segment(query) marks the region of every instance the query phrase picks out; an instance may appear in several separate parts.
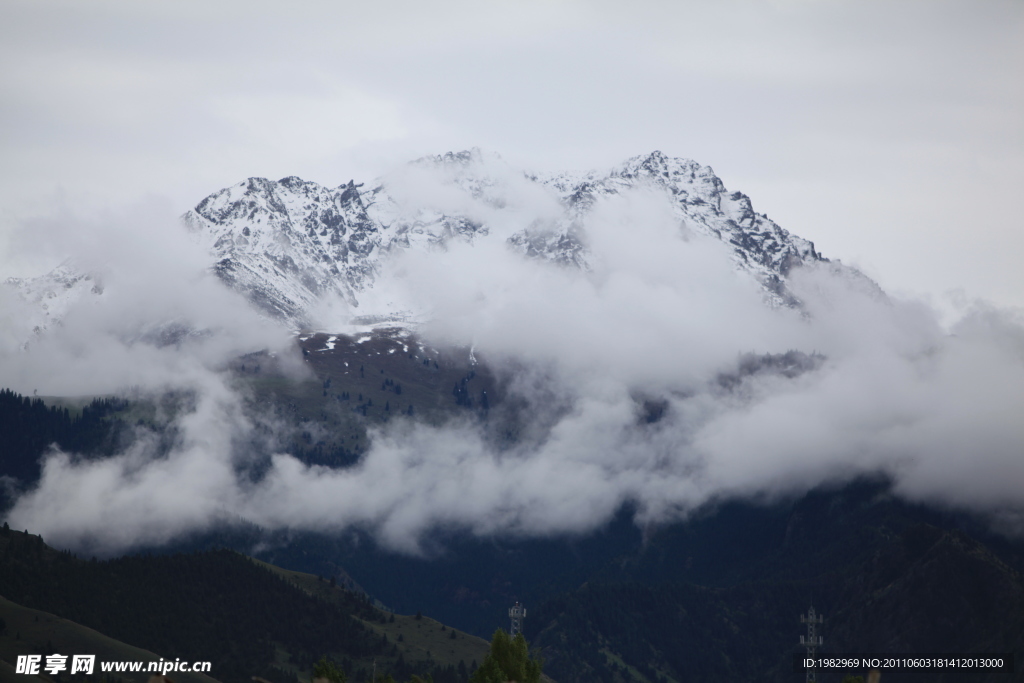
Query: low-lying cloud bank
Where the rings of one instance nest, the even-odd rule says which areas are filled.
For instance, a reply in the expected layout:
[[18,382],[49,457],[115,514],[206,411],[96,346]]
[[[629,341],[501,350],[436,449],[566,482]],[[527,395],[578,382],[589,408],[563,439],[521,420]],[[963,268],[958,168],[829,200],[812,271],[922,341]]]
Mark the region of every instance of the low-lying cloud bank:
[[[483,423],[467,422],[440,427],[397,421],[375,431],[366,458],[350,469],[307,467],[286,453],[275,454],[267,474],[256,482],[239,474],[240,447],[253,428],[219,369],[232,355],[256,348],[283,348],[283,334],[259,320],[218,284],[203,278],[195,260],[168,258],[168,248],[109,257],[109,298],[104,307],[82,311],[25,350],[9,346],[0,352],[1,383],[45,393],[97,393],[128,385],[188,388],[197,394],[195,409],[179,419],[180,438],[170,453],[158,456],[145,440],[112,459],[85,462],[65,453],[48,454],[39,488],[20,497],[9,517],[13,526],[41,531],[51,543],[113,550],[162,541],[239,516],[264,526],[331,530],[356,526],[370,530],[392,548],[416,552],[425,534],[440,526],[485,534],[541,535],[586,532],[604,523],[625,501],[635,504],[640,522],[672,520],[723,496],[772,498],[866,473],[885,472],[903,496],[1012,518],[1024,509],[1024,326],[1020,313],[975,305],[950,327],[924,304],[888,299],[859,277],[826,264],[791,274],[791,290],[804,302],[803,310],[768,308],[758,285],[734,269],[727,248],[713,240],[685,232],[659,196],[639,192],[603,201],[585,225],[594,270],[585,273],[524,259],[496,240],[396,258],[387,277],[402,297],[430,315],[422,334],[433,343],[473,344],[477,356],[509,375],[510,391],[524,398],[530,430],[517,444],[497,446]],[[204,338],[168,346],[143,343],[127,332],[141,324],[174,318],[215,330]],[[739,361],[792,350],[816,360],[794,372],[781,372],[774,364]],[[140,258],[145,263],[118,289],[121,267]],[[644,420],[643,401],[658,403],[660,420]]]

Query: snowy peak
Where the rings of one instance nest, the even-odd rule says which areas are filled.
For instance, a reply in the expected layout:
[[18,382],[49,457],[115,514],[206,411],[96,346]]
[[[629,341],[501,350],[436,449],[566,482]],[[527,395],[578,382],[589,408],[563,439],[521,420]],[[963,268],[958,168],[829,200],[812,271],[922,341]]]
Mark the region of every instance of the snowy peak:
[[[347,245],[346,235],[365,227],[368,219],[355,182],[332,190],[291,175],[276,182],[261,178],[252,178],[207,197],[186,215],[186,223],[196,231],[215,238],[214,247],[227,253],[234,245],[243,251],[255,249],[272,248],[274,244],[297,233],[305,234],[313,244],[333,258],[344,261]],[[239,231],[234,229],[240,225],[244,227]],[[234,239],[238,245],[229,244]]]
[[25,344],[54,325],[58,325],[63,318],[84,296],[102,296],[104,289],[99,279],[76,268],[71,261],[66,261],[49,272],[34,278],[8,278],[3,282],[4,286],[18,294],[27,315],[7,321],[12,325],[19,324],[23,329],[12,330],[20,343]]
[[658,150],[649,154],[630,158],[606,174],[590,173],[578,175],[562,174],[538,176],[537,180],[556,190],[571,212],[577,215],[586,214],[602,196],[617,194],[638,187],[656,188],[669,194],[676,217],[689,228],[719,239],[732,246],[736,266],[754,275],[766,289],[773,303],[793,305],[795,301],[786,289],[784,281],[791,268],[799,264],[826,260],[817,253],[810,241],[791,235],[765,216],[754,211],[750,199],[741,192],[728,192],[724,184],[711,168],[687,159],[669,157]]
[[[425,165],[440,166],[450,168],[465,168],[475,165],[479,165],[485,161],[485,155],[479,148],[475,147],[473,149],[456,152],[450,151],[440,155],[430,155],[417,159],[411,163],[415,165]],[[487,155],[490,159],[500,160],[500,156],[496,154],[492,153]]]
[[352,181],[333,190],[291,175],[276,182],[263,178],[251,178],[207,197],[183,217],[184,222],[210,251],[217,275],[229,285],[246,293],[254,303],[273,316],[299,323],[304,322],[304,312],[325,295],[335,295],[354,305],[354,290],[363,288],[374,269],[365,262],[379,244],[379,226],[368,217],[358,185]]
[[[298,326],[308,324],[307,310],[321,297],[333,293],[358,308],[362,293],[373,288],[386,255],[403,249],[443,250],[453,240],[501,239],[525,256],[585,269],[589,266],[583,225],[586,216],[600,199],[642,187],[665,193],[680,224],[729,244],[737,267],[759,280],[773,305],[795,305],[785,285],[786,276],[795,265],[824,260],[809,241],[793,236],[754,209],[749,198],[740,192],[729,192],[713,170],[692,160],[670,157],[659,151],[633,157],[607,171],[527,175],[512,169],[497,156],[474,149],[420,158],[367,188],[352,181],[333,190],[293,176],[275,182],[255,177],[207,197],[183,219],[210,246],[218,275],[229,285],[243,291],[263,309]],[[562,218],[555,220],[515,215],[509,188],[527,183],[555,196],[562,207]],[[461,204],[433,199],[463,192],[467,200]],[[514,229],[494,230],[495,222],[512,225]]]
[[720,181],[710,167],[701,167],[697,162],[682,158],[671,158],[656,150],[650,154],[632,157],[613,169],[609,175],[626,179],[643,179],[665,183],[683,178],[695,179],[698,174],[703,178],[711,179],[717,190],[725,190]]
[[[799,305],[786,286],[789,272],[800,264],[824,261],[809,241],[793,236],[762,214],[757,214],[746,194],[729,191],[711,168],[688,159],[670,157],[659,151],[633,157],[605,171],[526,174],[511,167],[497,155],[474,149],[420,158],[368,185],[352,180],[333,189],[292,175],[276,181],[253,177],[209,195],[183,216],[185,225],[210,254],[210,267],[225,284],[243,293],[266,314],[295,328],[310,327],[314,309],[327,298],[341,299],[359,315],[389,315],[397,312],[366,310],[365,301],[376,288],[388,256],[404,250],[443,251],[456,241],[473,245],[480,240],[497,240],[526,257],[584,270],[589,269],[586,229],[588,214],[606,198],[640,189],[663,194],[681,227],[721,241],[730,247],[735,266],[760,282],[770,305]],[[48,275],[52,283],[8,282],[36,305],[45,303],[39,291],[65,292],[78,291],[81,276],[70,271]]]

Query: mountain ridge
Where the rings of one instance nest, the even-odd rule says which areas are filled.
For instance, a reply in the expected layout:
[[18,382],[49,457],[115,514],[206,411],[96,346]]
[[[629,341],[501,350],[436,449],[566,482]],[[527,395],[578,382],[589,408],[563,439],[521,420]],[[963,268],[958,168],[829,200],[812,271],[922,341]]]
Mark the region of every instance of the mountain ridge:
[[[209,196],[182,217],[194,232],[216,237],[211,246],[218,258],[216,270],[223,281],[247,293],[256,305],[293,323],[303,323],[301,302],[310,302],[328,290],[340,295],[358,309],[358,293],[372,289],[386,255],[399,249],[445,247],[451,240],[469,242],[488,237],[492,229],[472,216],[407,205],[389,193],[386,179],[366,191],[353,181],[332,190],[291,176],[276,182],[254,177]],[[798,303],[785,284],[790,270],[801,264],[828,261],[816,251],[812,242],[788,233],[764,215],[755,212],[747,195],[729,191],[710,167],[657,152],[635,156],[605,172],[521,174],[522,178],[552,193],[564,210],[554,221],[536,220],[507,236],[506,243],[526,256],[584,269],[588,267],[583,221],[596,204],[605,198],[643,187],[666,193],[672,200],[673,215],[682,226],[729,244],[735,265],[759,281],[772,305],[794,305]],[[501,210],[505,208],[502,179],[485,173],[501,160],[487,159],[478,149],[418,159],[409,166],[438,170],[449,184]],[[258,254],[249,244],[264,223],[277,229],[278,243]],[[262,272],[262,279],[241,274]],[[294,248],[281,247],[283,241]]]
[[[357,316],[401,320],[403,312],[394,307],[375,310],[367,302],[381,283],[384,265],[392,254],[406,250],[443,251],[453,244],[499,239],[523,256],[585,271],[591,268],[585,222],[598,204],[614,196],[643,189],[666,198],[682,235],[698,233],[726,244],[735,267],[759,283],[770,306],[800,306],[787,281],[793,268],[821,263],[853,273],[857,271],[823,257],[809,240],[793,235],[754,209],[749,196],[728,189],[711,167],[656,151],[630,158],[609,169],[580,172],[529,173],[512,168],[497,156],[476,149],[420,158],[369,184],[350,181],[333,188],[290,175],[276,181],[254,176],[208,195],[180,218],[194,239],[210,256],[210,268],[225,285],[244,294],[263,314],[297,329],[315,327],[314,309],[325,297],[341,299]],[[6,284],[37,308],[59,301],[56,312],[42,313],[32,330],[38,334],[52,324],[90,288],[76,284],[92,277],[68,264],[35,279],[7,279]],[[92,287],[90,293],[102,296],[102,287]]]

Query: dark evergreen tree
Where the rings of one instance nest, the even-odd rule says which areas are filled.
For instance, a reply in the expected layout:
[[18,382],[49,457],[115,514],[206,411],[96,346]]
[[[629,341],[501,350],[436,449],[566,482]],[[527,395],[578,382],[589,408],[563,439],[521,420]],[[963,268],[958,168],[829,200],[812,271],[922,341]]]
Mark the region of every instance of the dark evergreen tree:
[[323,679],[331,683],[346,683],[347,677],[343,671],[331,660],[324,656],[313,666],[312,679]]
[[539,683],[542,670],[542,661],[529,657],[528,646],[521,632],[512,638],[502,629],[498,629],[492,638],[490,650],[480,667],[473,674],[470,680],[474,683],[505,683],[510,680],[519,683]]

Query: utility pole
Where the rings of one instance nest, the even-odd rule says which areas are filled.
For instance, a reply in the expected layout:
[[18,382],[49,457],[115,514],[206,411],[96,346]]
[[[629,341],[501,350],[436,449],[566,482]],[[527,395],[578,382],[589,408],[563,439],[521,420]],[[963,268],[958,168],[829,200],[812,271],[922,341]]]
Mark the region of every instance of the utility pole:
[[511,622],[510,634],[513,638],[518,634],[522,632],[522,621],[526,616],[526,609],[517,601],[514,607],[509,609],[509,615]]
[[[814,660],[817,647],[823,644],[823,638],[816,633],[818,625],[823,624],[824,617],[816,614],[812,604],[807,615],[800,615],[801,623],[806,623],[808,632],[806,636],[800,636],[800,644],[806,647],[808,659]],[[806,683],[816,683],[816,666],[812,666],[806,669]]]

